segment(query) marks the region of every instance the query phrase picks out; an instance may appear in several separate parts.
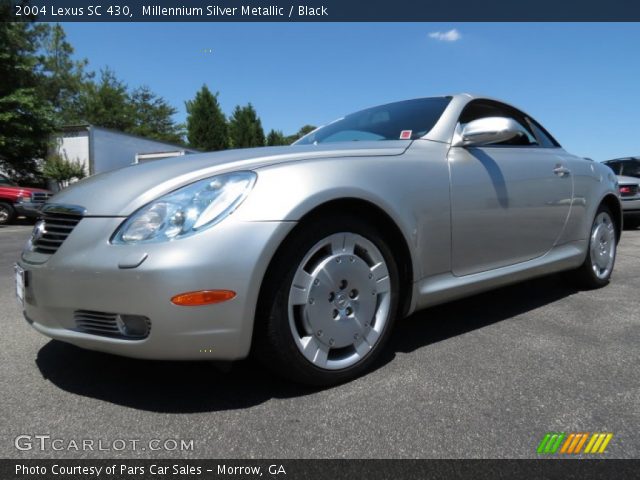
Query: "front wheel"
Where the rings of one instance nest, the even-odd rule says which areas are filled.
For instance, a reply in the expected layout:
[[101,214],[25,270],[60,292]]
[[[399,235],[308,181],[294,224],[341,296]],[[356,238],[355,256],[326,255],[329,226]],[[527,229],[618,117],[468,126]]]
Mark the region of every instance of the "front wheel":
[[355,377],[369,368],[386,343],[395,317],[398,303],[398,268],[389,247],[378,230],[355,217],[344,216],[331,218],[301,226],[287,242],[274,262],[274,267],[268,276],[256,326],[257,353],[278,373],[301,383],[324,386],[340,383]]
[[592,226],[590,235],[587,255],[585,260],[581,267],[574,272],[576,279],[581,286],[587,288],[599,288],[608,284],[614,267],[617,250],[617,238],[615,224],[611,212],[605,205],[601,205],[596,214]]

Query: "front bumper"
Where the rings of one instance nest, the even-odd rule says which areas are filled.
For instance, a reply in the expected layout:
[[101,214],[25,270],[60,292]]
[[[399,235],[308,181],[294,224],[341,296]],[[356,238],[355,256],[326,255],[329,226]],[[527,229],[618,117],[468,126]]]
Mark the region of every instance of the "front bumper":
[[[27,273],[27,284],[25,290],[24,315],[33,328],[49,337],[71,343],[84,348],[132,357],[154,359],[218,359],[231,360],[245,357],[249,353],[256,304],[262,279],[271,258],[282,241],[295,224],[291,222],[235,222],[232,217],[210,229],[180,240],[146,245],[111,245],[108,240],[124,218],[87,218],[81,220],[55,254],[49,256],[25,250],[19,264]],[[144,316],[152,321],[149,336],[141,340],[115,338],[85,333],[77,329],[73,313],[82,310]],[[226,289],[235,291],[237,295],[231,300],[214,305],[182,307],[171,304],[170,299],[177,294],[205,289]],[[146,254],[146,259],[136,268],[123,268],[119,265],[132,265]]]

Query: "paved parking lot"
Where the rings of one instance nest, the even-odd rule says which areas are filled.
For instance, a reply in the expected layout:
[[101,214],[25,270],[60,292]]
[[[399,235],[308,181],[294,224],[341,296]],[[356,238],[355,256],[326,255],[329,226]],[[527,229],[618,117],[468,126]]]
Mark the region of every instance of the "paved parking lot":
[[[536,448],[545,432],[614,432],[606,457],[636,457],[640,456],[640,247],[640,231],[624,232],[612,285],[597,291],[579,292],[564,284],[560,276],[546,277],[421,312],[399,324],[388,351],[374,372],[349,384],[326,390],[305,389],[280,381],[249,361],[239,362],[227,373],[207,363],[152,362],[126,359],[82,350],[38,335],[24,322],[14,299],[12,265],[31,228],[27,225],[0,228],[0,318],[2,345],[0,352],[0,432],[0,456],[12,458],[51,457],[212,457],[241,458],[468,457],[514,458],[535,457]],[[43,451],[16,451],[13,440],[20,435],[47,435],[67,442],[94,439],[111,446],[116,439],[139,439],[137,451]],[[194,439],[194,450],[154,452],[145,447],[151,439]]]

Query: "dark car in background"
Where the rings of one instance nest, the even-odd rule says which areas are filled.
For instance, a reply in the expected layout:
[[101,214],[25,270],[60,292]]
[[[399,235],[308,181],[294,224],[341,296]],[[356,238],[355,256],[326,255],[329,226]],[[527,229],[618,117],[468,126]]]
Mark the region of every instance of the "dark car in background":
[[39,213],[39,209],[52,194],[50,191],[36,188],[21,187],[4,175],[0,174],[0,225],[4,225],[12,223],[17,217],[22,216],[29,218],[33,218],[37,217]]
[[625,157],[602,162],[611,168],[618,177],[619,188],[624,218],[624,225],[628,228],[638,228],[640,225],[640,157]]

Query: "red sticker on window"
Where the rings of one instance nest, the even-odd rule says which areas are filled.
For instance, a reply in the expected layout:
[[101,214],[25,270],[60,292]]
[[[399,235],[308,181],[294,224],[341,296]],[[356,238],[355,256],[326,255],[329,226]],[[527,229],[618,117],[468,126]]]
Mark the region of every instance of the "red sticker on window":
[[400,134],[400,139],[411,139],[412,134],[412,130],[402,130]]

